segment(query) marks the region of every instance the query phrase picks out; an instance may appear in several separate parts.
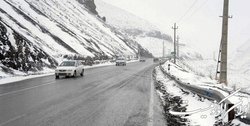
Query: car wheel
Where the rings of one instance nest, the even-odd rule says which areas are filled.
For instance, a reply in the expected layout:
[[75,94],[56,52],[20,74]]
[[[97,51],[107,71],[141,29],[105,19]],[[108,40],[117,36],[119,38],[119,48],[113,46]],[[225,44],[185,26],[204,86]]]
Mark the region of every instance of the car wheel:
[[73,77],[76,77],[76,71],[74,71]]
[[83,69],[80,75],[83,76],[84,72],[84,71]]
[[55,76],[55,79],[59,79],[59,76]]

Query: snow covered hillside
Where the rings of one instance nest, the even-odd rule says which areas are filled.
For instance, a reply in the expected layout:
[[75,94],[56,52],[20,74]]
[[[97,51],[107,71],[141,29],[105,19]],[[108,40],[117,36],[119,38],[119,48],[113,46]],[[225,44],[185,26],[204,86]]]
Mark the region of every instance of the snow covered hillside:
[[[250,52],[249,54],[250,46],[250,40],[249,40],[239,47],[233,55],[229,55],[228,70],[228,85],[229,87],[240,88],[245,91],[248,92],[250,91],[250,81],[249,77],[250,73]],[[198,74],[212,78],[215,78],[217,61],[216,61],[212,59],[209,59],[205,60],[186,60],[182,62],[186,66],[187,66],[193,71]]]
[[[139,43],[156,57],[161,57],[163,53],[163,41],[165,44],[165,56],[169,54],[173,49],[173,41],[170,35],[165,34],[162,32],[156,27],[150,23],[145,20],[126,11],[116,7],[104,2],[103,0],[96,0],[97,9],[100,15],[105,16],[106,18],[107,23],[110,24],[129,36],[133,39]],[[195,52],[195,51],[188,47],[184,46],[180,48],[185,50],[181,51],[181,55],[185,58],[201,58],[200,54]]]
[[249,92],[250,90],[250,81],[249,77],[250,73],[250,40],[249,40],[244,43],[244,44],[239,47],[233,55],[233,56],[229,61],[229,81],[230,81],[237,87],[241,87],[247,89]]
[[119,28],[127,30],[131,29],[143,31],[152,31],[156,29],[158,29],[157,28],[148,22],[143,19],[140,18],[134,15],[133,14],[121,9],[111,5],[107,3],[102,0],[95,0],[96,6],[97,4],[97,9],[100,15],[105,16],[108,23],[111,24],[116,27]]
[[[208,77],[212,79],[215,79],[216,69],[217,61],[210,59],[206,59],[202,60],[184,60],[180,62],[177,63],[184,68],[189,70],[199,75],[204,77]],[[250,86],[249,81],[250,83],[249,74],[245,73],[243,73],[237,69],[238,68],[231,64],[235,62],[229,61],[228,70],[228,86],[231,88],[235,88],[237,89],[242,88],[242,91],[249,92],[250,90]]]
[[42,69],[46,67],[52,68],[56,66],[58,57],[70,55],[75,55],[85,57],[89,56],[96,59],[100,59],[110,57],[121,54],[122,55],[135,56],[137,51],[137,43],[133,41],[125,41],[127,40],[125,35],[115,33],[100,17],[95,10],[95,6],[92,0],[24,0],[1,0],[0,3],[0,47],[0,64],[2,71],[9,68],[25,72],[30,71],[34,71]]
[[240,71],[242,73],[246,74],[250,74],[250,52],[249,54],[250,46],[250,40],[247,41],[236,50],[236,53],[233,54],[233,58],[231,59],[230,64],[234,69],[235,70]]

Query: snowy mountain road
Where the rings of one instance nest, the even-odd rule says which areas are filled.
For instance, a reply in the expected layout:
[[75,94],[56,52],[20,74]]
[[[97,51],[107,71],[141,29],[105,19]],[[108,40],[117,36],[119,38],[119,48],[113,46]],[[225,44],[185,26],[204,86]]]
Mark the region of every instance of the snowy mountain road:
[[0,126],[47,126],[49,125],[58,126],[129,126],[133,125],[140,126],[152,125],[150,122],[152,114],[152,102],[152,80],[152,73],[154,66],[153,62],[148,60],[147,62],[143,63],[137,62],[131,63],[126,66],[112,66],[86,69],[84,77],[68,78],[63,78],[58,80],[54,80],[54,76],[50,76],[32,79],[8,84],[4,85],[0,85]]

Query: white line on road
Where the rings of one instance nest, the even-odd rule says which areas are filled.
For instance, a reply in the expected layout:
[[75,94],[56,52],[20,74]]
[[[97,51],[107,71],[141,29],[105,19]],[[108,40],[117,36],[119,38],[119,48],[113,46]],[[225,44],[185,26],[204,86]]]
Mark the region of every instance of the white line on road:
[[154,105],[154,83],[151,75],[151,84],[150,91],[151,89],[150,94],[149,109],[149,116],[148,125],[146,126],[153,126],[153,121],[154,109],[153,111]]
[[17,93],[28,90],[36,88],[43,86],[49,85],[55,82],[50,82],[48,83],[47,83],[35,86],[32,87],[19,90],[9,92],[1,94],[0,93],[0,97],[8,95]]
[[26,116],[26,114],[22,114],[22,115],[17,116],[4,122],[0,124],[0,126],[3,126],[11,122],[21,118],[25,116]]

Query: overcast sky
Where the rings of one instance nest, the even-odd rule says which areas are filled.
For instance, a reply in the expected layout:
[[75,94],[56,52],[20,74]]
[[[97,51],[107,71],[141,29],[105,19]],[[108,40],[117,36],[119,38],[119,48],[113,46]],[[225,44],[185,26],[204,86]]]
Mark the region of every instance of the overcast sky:
[[[218,52],[221,35],[222,19],[218,16],[222,15],[223,4],[223,0],[102,0],[104,1],[118,7],[130,12],[138,16],[147,20],[159,28],[166,33],[173,35],[173,31],[171,28],[175,22],[176,22],[179,27],[178,32],[181,42],[191,45],[200,52],[206,57],[212,57],[214,52]],[[230,14],[233,18],[229,20],[229,52],[233,52],[237,48],[249,39],[250,39],[250,13],[250,0],[230,0]]]

